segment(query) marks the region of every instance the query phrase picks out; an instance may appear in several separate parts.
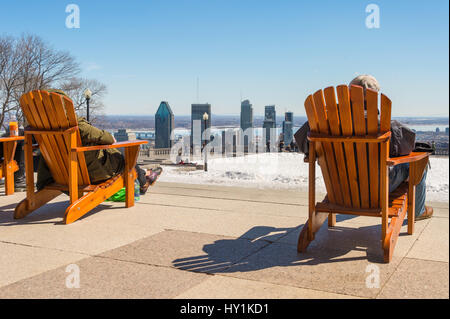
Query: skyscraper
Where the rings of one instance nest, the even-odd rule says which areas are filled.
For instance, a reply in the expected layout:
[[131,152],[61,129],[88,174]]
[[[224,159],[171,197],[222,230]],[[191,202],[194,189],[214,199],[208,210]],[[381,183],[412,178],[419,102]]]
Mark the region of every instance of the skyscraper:
[[287,146],[292,142],[293,138],[293,112],[286,112],[285,115],[285,119],[283,122],[283,129],[284,145]]
[[241,102],[241,106],[240,123],[241,128],[244,132],[247,128],[252,128],[253,126],[253,110],[252,105],[249,100],[245,100]]
[[[266,143],[270,141],[272,146],[273,146],[275,142],[274,137],[271,138],[271,129],[275,129],[276,127],[276,116],[275,105],[270,105],[272,106],[266,106],[265,109],[265,115],[263,124],[265,139]],[[273,133],[274,136],[277,133]]]
[[122,142],[136,139],[136,134],[127,129],[118,129],[118,131],[114,133],[114,138],[115,138],[117,142]]
[[[249,100],[245,100],[241,102],[241,104],[240,125],[243,132],[250,128],[251,130],[253,127],[253,110],[252,105]],[[249,141],[251,142],[253,138],[253,132],[254,131],[250,130],[249,134],[245,136],[244,137],[244,146],[248,146],[249,145]]]
[[155,115],[155,148],[170,148],[172,145],[171,137],[171,133],[174,128],[174,115],[167,101],[162,101]]
[[[205,104],[192,104],[191,107],[191,145],[203,145],[204,140],[203,137],[203,133],[205,130],[205,124],[203,118],[204,113],[208,113],[208,119],[206,125],[206,129],[211,128],[211,105],[207,103]],[[193,121],[200,121],[200,132],[196,132],[196,136],[194,136],[194,128],[195,122]],[[210,138],[205,139],[210,141]]]

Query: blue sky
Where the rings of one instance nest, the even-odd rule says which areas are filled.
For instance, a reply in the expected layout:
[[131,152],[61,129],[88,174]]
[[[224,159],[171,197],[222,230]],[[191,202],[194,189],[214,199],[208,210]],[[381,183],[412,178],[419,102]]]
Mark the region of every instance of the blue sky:
[[[100,80],[108,86],[108,93],[104,101],[107,114],[154,114],[161,100],[168,100],[176,116],[190,114],[190,104],[197,101],[197,77],[199,81],[200,102],[210,102],[214,114],[239,114],[241,94],[253,104],[255,114],[263,114],[265,105],[276,104],[278,114],[290,110],[296,115],[305,115],[303,104],[307,95],[326,86],[348,83],[356,74],[367,73],[374,75],[380,83],[383,92],[392,99],[394,116],[448,116],[449,96],[449,50],[448,17],[449,9],[447,0],[420,1],[372,1],[228,0],[144,1],[64,0],[0,0],[0,35],[37,34],[58,49],[70,51],[83,66],[83,76]],[[364,9],[372,2],[380,7],[380,29],[367,29],[365,23],[367,14]],[[80,29],[66,29],[66,6],[73,3],[80,7]]]

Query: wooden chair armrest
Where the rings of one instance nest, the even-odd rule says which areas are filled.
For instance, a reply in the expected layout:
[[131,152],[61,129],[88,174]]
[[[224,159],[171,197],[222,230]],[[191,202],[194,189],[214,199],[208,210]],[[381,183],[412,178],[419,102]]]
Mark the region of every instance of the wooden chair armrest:
[[431,154],[427,152],[411,152],[411,153],[405,156],[390,158],[387,161],[387,165],[390,166],[394,166],[399,164],[415,162],[427,157]]
[[129,147],[136,146],[144,144],[148,144],[148,141],[136,140],[131,141],[119,142],[113,144],[107,145],[100,145],[81,147],[76,147],[72,148],[72,151],[78,152],[82,152],[89,151],[106,149],[119,148]]
[[15,141],[24,140],[24,136],[14,136],[12,137],[1,137],[0,139],[0,143],[3,142],[11,142]]

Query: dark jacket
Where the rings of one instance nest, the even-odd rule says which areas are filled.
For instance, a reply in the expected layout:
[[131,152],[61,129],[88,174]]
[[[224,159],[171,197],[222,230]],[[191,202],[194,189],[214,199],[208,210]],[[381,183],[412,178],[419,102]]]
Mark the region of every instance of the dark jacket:
[[[391,124],[390,155],[388,156],[393,157],[403,156],[407,155],[414,150],[415,146],[415,132],[399,122],[392,119]],[[310,130],[309,123],[305,122],[301,128],[295,133],[294,137],[297,143],[300,153],[304,153],[307,157],[309,154],[309,142],[307,139],[308,134]]]
[[[121,153],[116,149],[109,149],[105,150],[88,151],[84,153],[89,176],[91,183],[98,183],[106,180],[121,172],[124,167],[124,159]],[[114,138],[109,132],[99,129],[91,125],[85,118],[79,117],[77,120],[81,138],[82,146],[105,145],[109,145],[114,143]],[[49,170],[43,158],[41,156],[39,163],[37,181],[36,185],[38,190],[40,190],[54,181]]]

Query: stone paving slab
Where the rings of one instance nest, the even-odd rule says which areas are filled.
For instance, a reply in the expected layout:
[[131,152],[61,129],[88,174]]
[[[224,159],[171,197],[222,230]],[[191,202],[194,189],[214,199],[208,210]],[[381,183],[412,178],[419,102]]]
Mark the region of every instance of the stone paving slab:
[[169,195],[164,194],[153,193],[142,198],[141,203],[153,205],[175,206],[179,207],[205,209],[224,212],[249,213],[271,215],[277,216],[298,217],[308,217],[308,209],[307,205],[303,205],[290,203],[284,203],[260,202],[253,200],[245,200],[245,205],[242,205],[243,200],[215,198],[206,198],[198,196],[190,196],[188,200],[183,196],[176,194]]
[[0,298],[100,298],[172,298],[207,279],[210,276],[192,272],[181,271],[165,267],[159,267],[95,257],[90,257],[74,263],[79,267],[80,281],[79,288],[67,288],[66,281],[70,273],[66,272],[66,267],[61,267],[15,283],[0,289]]
[[[307,191],[294,189],[281,189],[259,188],[253,188],[230,186],[223,185],[223,186],[212,185],[190,184],[169,183],[165,182],[158,182],[158,186],[154,191],[155,193],[162,194],[173,194],[175,189],[177,194],[189,197],[194,196],[206,198],[210,197],[213,198],[240,200],[245,200],[271,203],[304,204],[308,196]],[[326,194],[317,193],[316,195],[318,199],[323,197]]]
[[433,218],[439,217],[437,218],[449,218],[449,208],[447,207],[437,207],[430,203],[430,204],[434,209],[434,211]]
[[449,262],[449,219],[430,218],[429,222],[414,246],[408,254],[407,257],[421,259],[437,261]]
[[329,293],[322,291],[268,283],[223,276],[215,275],[177,296],[176,299],[204,299],[206,295],[210,299],[320,299],[355,299],[359,297],[340,294]]
[[403,299],[412,298],[416,299],[443,298],[449,299],[449,264],[445,262],[438,262],[418,259],[404,258],[400,264],[397,270],[391,277],[385,285],[377,298],[396,298]]
[[269,245],[269,242],[262,240],[251,241],[247,239],[181,231],[167,231],[139,240],[131,244],[112,250],[106,252],[100,255],[109,258],[134,262],[172,267],[182,270],[188,270],[198,272],[209,272],[225,268],[230,266],[242,259],[251,255],[265,246]]
[[[279,243],[273,243],[229,268],[215,272],[221,275],[281,285],[285,285],[318,290],[334,293],[373,298],[380,292],[380,288],[367,288],[366,279],[369,274],[367,266],[374,264],[369,261],[365,250],[322,250],[318,251],[312,250],[302,254],[297,253],[296,246]],[[401,259],[394,257],[390,264],[375,264],[379,269],[380,279],[380,284],[384,283],[394,272]]]
[[0,242],[0,287],[4,286],[29,277],[34,276],[51,269],[86,258],[86,255],[68,252],[57,250],[23,245],[12,243],[8,243]]
[[[128,222],[138,224],[149,223],[161,226],[165,229],[172,229],[234,237],[244,237],[248,239],[254,239],[259,236],[259,233],[250,230],[255,227],[267,227],[272,228],[272,241],[284,235],[284,232],[300,225],[304,223],[308,218],[302,217],[277,216],[255,213],[227,212],[204,209],[180,207],[152,205],[141,203],[137,206],[144,208],[131,216]],[[241,205],[246,205],[243,201]]]
[[62,224],[65,208],[69,205],[65,195],[61,195],[50,203],[40,208],[22,220],[13,220],[13,211],[0,212],[0,241],[50,248],[93,255],[134,241],[164,230],[156,225],[149,225],[143,226],[124,222],[138,207],[126,209],[122,203],[106,203],[99,206],[76,222],[68,225]]
[[[382,262],[383,258],[383,252],[381,248],[381,222],[380,218],[370,218],[371,223],[365,223],[363,224],[356,222],[352,219],[346,220],[342,222],[337,222],[335,227],[329,228],[326,221],[321,228],[316,234],[315,240],[309,245],[308,250],[312,250],[319,251],[323,249],[354,250],[366,251],[368,260],[375,262]],[[405,257],[408,253],[428,224],[430,220],[425,220],[415,223],[415,230],[413,235],[407,235],[407,222],[402,226],[399,238],[394,251],[394,256],[399,257]],[[280,238],[278,242],[296,246],[300,232],[304,225],[296,228],[285,236]]]

